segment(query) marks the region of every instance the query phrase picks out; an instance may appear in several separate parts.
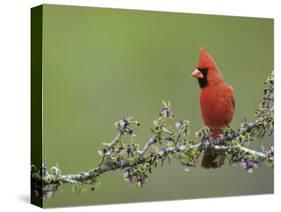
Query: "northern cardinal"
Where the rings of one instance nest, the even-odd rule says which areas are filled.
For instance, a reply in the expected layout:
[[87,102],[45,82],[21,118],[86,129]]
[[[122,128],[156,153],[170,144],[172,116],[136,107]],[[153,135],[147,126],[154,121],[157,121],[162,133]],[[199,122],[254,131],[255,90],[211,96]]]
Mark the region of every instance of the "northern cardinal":
[[[192,74],[198,81],[200,88],[200,102],[201,116],[203,121],[206,126],[210,128],[211,135],[214,139],[218,137],[222,132],[224,127],[228,126],[232,120],[235,109],[235,103],[234,92],[231,86],[230,86],[225,82],[221,73],[214,60],[211,55],[209,55],[205,49],[201,47],[200,52],[199,62],[196,70]],[[202,167],[207,168],[217,168],[221,167],[224,163],[224,157],[217,152],[213,152],[207,149],[204,153],[202,161]]]

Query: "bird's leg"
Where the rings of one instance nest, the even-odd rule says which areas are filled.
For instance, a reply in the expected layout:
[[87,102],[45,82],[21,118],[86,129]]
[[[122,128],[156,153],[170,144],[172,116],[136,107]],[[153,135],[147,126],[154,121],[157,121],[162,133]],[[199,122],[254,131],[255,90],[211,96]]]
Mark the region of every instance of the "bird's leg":
[[220,135],[221,133],[222,135],[222,130],[220,129],[212,129],[211,127],[210,132],[211,130],[211,135],[213,138],[214,139],[218,138]]

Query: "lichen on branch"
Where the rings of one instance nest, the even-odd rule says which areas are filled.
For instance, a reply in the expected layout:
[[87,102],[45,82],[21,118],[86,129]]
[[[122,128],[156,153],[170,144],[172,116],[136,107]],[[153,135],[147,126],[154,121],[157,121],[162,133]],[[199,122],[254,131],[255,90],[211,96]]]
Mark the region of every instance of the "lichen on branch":
[[[40,197],[45,199],[53,195],[58,188],[63,184],[71,184],[77,192],[81,192],[85,188],[84,185],[89,185],[87,188],[94,190],[100,186],[100,178],[104,173],[117,170],[121,171],[125,180],[138,186],[143,187],[149,175],[154,168],[161,166],[166,162],[170,162],[173,158],[183,165],[184,171],[189,171],[197,165],[201,152],[208,149],[214,152],[220,152],[223,156],[225,161],[228,161],[230,165],[242,167],[250,173],[264,163],[273,168],[274,160],[274,150],[272,146],[268,149],[261,148],[261,152],[249,148],[250,143],[267,135],[273,135],[274,123],[274,79],[273,72],[266,81],[262,101],[255,111],[256,120],[252,122],[243,121],[238,129],[234,130],[229,128],[225,129],[222,135],[215,139],[210,136],[209,129],[204,127],[196,132],[194,137],[191,132],[190,121],[183,119],[174,121],[174,117],[170,102],[163,101],[163,106],[158,117],[153,122],[151,129],[151,135],[143,147],[136,142],[137,131],[141,124],[131,117],[125,117],[115,123],[115,127],[117,131],[116,136],[113,140],[107,143],[103,143],[101,148],[98,150],[101,160],[97,167],[88,171],[75,174],[62,174],[61,169],[57,166],[47,169],[45,162],[42,162],[41,167],[31,166],[32,188],[33,192]],[[171,122],[175,122],[173,126],[170,125]]]

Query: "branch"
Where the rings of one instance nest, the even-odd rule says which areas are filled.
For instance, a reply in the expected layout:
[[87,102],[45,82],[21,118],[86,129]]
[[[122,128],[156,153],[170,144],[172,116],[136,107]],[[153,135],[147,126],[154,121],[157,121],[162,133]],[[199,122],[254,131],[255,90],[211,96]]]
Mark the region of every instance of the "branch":
[[[121,170],[125,180],[143,187],[146,179],[153,168],[164,164],[166,160],[176,159],[183,165],[185,170],[189,171],[191,167],[195,167],[202,151],[206,150],[210,150],[214,152],[220,152],[230,165],[241,166],[251,173],[254,168],[260,168],[262,161],[272,167],[274,162],[274,152],[273,147],[267,150],[257,151],[249,148],[250,142],[263,137],[267,134],[272,136],[274,124],[274,79],[272,73],[265,82],[264,96],[259,106],[255,109],[256,120],[252,122],[243,121],[237,130],[225,129],[224,133],[216,139],[211,138],[208,128],[203,128],[196,132],[197,141],[194,140],[190,134],[190,122],[187,120],[180,120],[176,122],[174,127],[168,125],[167,122],[173,119],[173,115],[170,102],[163,102],[164,106],[161,111],[159,117],[153,121],[153,125],[151,129],[152,135],[142,148],[137,144],[135,140],[137,128],[140,126],[139,122],[132,119],[132,117],[126,117],[115,123],[117,134],[115,138],[109,143],[104,143],[102,148],[98,151],[101,157],[101,161],[97,167],[86,172],[82,172],[74,174],[63,175],[58,167],[54,165],[49,171],[44,161],[39,167],[32,165],[32,187],[34,192],[42,198],[46,198],[53,194],[62,184],[71,184],[80,190],[80,186],[89,184],[93,191],[98,185],[100,176],[109,171]],[[130,142],[125,143],[122,139],[124,137],[130,137]]]
[[155,144],[157,140],[156,141],[157,135],[153,135],[148,141],[143,148],[140,154],[140,157],[139,158],[144,155],[153,144]]

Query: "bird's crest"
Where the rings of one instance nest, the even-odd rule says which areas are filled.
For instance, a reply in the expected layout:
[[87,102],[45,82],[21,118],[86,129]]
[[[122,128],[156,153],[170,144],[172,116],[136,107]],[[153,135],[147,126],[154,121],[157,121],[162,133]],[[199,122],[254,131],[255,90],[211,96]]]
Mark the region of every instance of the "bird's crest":
[[203,69],[207,68],[208,69],[217,69],[218,71],[218,68],[214,60],[211,55],[210,56],[204,47],[203,46],[200,50],[200,55],[199,59],[198,68]]

